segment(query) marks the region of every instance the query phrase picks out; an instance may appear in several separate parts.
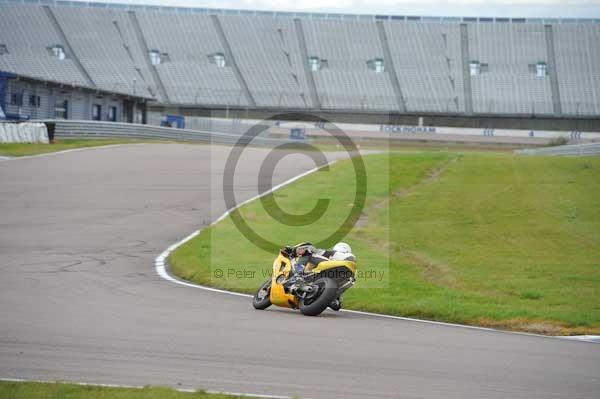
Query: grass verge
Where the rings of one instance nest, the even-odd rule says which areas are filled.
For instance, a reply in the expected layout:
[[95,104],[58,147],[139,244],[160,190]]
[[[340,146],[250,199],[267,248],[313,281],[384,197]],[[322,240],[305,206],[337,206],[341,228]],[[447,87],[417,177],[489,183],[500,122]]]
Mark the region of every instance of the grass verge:
[[[596,205],[600,194],[600,159],[531,157],[492,153],[425,153],[393,153],[364,157],[368,179],[367,203],[359,222],[345,238],[352,246],[359,259],[359,268],[385,274],[383,282],[360,282],[345,295],[345,307],[389,314],[553,335],[600,334],[600,208]],[[251,293],[267,278],[274,255],[258,248],[246,239],[228,217],[178,249],[168,259],[174,274],[193,282]],[[258,200],[241,208],[239,213],[253,230],[283,245],[308,240],[319,242],[326,238],[332,227],[337,228],[353,206],[352,168],[350,161],[340,161],[329,170],[313,174],[268,196],[266,206],[277,204],[286,212],[301,214],[313,208],[316,197],[331,198],[329,210],[320,220],[306,226],[290,226],[274,221]],[[320,242],[328,246],[334,242]]]
[[128,144],[148,142],[148,140],[109,139],[60,139],[51,144],[10,143],[0,143],[0,155],[5,156],[16,157],[34,155],[56,152],[70,149],[101,146],[120,144]]
[[170,388],[162,387],[124,388],[107,387],[94,385],[85,385],[61,383],[22,382],[0,381],[0,398],[9,399],[76,399],[80,398],[91,399],[226,399],[241,398],[238,396],[233,396],[218,394],[210,394],[200,390],[195,392],[181,392]]

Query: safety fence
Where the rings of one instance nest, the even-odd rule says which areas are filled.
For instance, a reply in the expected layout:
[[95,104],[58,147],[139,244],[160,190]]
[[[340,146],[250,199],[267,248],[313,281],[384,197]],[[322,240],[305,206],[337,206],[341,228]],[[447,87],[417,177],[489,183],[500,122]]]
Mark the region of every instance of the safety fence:
[[42,120],[48,128],[50,138],[112,138],[187,141],[221,144],[247,144],[265,146],[276,146],[288,142],[288,140],[264,137],[260,135],[253,138],[240,134],[182,129],[136,124],[113,122],[62,120]]
[[600,143],[592,143],[588,144],[569,145],[550,147],[531,149],[515,150],[515,153],[525,155],[537,155],[560,156],[600,156]]

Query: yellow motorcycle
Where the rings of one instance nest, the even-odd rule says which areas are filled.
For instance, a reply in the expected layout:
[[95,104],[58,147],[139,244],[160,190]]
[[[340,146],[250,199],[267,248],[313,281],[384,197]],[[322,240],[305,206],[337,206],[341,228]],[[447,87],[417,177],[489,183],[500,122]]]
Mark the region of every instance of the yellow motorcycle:
[[308,264],[305,269],[311,271],[301,275],[293,274],[293,265],[295,258],[293,247],[284,247],[280,251],[273,264],[272,277],[260,287],[253,298],[253,305],[255,309],[263,310],[273,305],[300,310],[302,314],[309,316],[316,316],[322,313],[328,306],[338,311],[341,306],[341,295],[355,284],[356,262],[349,260],[324,260],[315,265]]

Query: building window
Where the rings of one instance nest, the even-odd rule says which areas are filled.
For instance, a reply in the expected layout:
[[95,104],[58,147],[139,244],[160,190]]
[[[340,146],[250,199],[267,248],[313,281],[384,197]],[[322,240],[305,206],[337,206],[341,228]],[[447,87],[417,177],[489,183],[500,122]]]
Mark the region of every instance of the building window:
[[116,122],[117,120],[117,107],[115,106],[111,106],[110,108],[109,106],[108,119],[109,121]]
[[92,107],[92,120],[98,121],[102,120],[101,119],[102,106],[99,104],[93,104]]
[[476,76],[480,74],[481,72],[481,64],[477,61],[472,61],[469,63],[470,75],[472,76]]
[[24,89],[19,88],[15,88],[16,91],[12,92],[10,96],[10,104],[12,105],[19,106],[19,107],[23,106],[24,94]]
[[382,73],[385,71],[384,60],[381,58],[375,58],[377,59],[368,60],[367,63],[367,68],[375,72],[376,73]]
[[39,108],[41,105],[41,97],[36,95],[30,95],[29,100],[29,105],[32,107]]
[[0,44],[0,55],[8,54],[9,52],[7,47],[6,44]]
[[321,60],[317,57],[312,56],[314,57],[309,57],[308,64],[309,62],[309,69],[314,72],[320,70],[321,68]]
[[381,73],[384,72],[384,60],[382,59],[375,59],[373,62],[374,71],[377,73]]
[[64,100],[61,104],[57,104],[55,108],[55,114],[56,118],[64,119],[68,119],[68,109],[69,105],[68,100]]
[[60,45],[55,45],[49,48],[49,49],[54,57],[58,59],[58,60],[62,60],[66,59],[66,54],[63,47]]
[[222,53],[218,53],[213,55],[213,59],[217,67],[222,68],[226,66],[226,61],[224,56]]
[[536,65],[536,76],[542,78],[547,76],[547,64],[544,62],[538,62]]
[[149,53],[150,60],[152,65],[157,65],[161,64],[162,60],[161,57],[161,53],[157,50],[150,50]]

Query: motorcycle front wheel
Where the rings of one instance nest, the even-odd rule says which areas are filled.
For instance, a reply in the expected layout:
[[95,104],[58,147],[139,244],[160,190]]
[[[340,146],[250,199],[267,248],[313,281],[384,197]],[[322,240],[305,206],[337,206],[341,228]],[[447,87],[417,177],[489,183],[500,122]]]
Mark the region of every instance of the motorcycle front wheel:
[[322,313],[331,303],[336,297],[338,288],[336,281],[330,278],[320,278],[312,284],[318,289],[313,293],[300,300],[299,307],[302,314],[309,316],[316,316]]
[[267,308],[271,305],[270,297],[270,293],[272,281],[270,279],[264,283],[259,289],[256,293],[253,298],[253,304],[254,308],[259,310],[263,310]]

